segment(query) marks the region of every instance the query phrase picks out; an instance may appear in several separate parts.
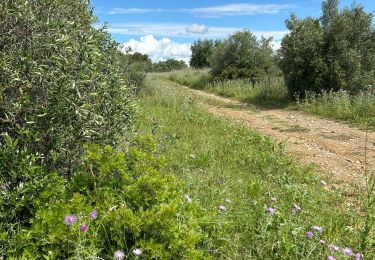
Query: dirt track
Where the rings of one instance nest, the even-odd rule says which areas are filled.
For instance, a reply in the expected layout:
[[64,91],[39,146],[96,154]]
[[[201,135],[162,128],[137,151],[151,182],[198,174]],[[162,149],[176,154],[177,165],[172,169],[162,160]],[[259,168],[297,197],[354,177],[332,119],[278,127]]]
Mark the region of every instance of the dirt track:
[[287,151],[300,162],[305,163],[317,163],[325,173],[331,174],[333,178],[344,183],[353,182],[359,183],[364,181],[363,175],[365,164],[365,158],[367,158],[367,169],[375,169],[375,133],[368,132],[366,137],[366,132],[335,121],[320,118],[303,112],[278,109],[261,109],[252,107],[240,102],[225,98],[212,94],[197,90],[190,89],[181,85],[177,85],[200,100],[201,103],[212,113],[234,120],[242,121],[250,127],[270,136],[279,141],[287,141]]

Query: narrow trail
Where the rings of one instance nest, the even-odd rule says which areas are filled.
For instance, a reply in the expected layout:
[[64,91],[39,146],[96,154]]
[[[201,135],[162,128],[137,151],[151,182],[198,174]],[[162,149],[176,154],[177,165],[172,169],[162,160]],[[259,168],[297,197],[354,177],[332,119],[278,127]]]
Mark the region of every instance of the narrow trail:
[[347,183],[360,183],[364,180],[365,158],[367,158],[367,163],[366,167],[371,170],[375,169],[375,133],[371,132],[367,133],[367,140],[365,131],[352,127],[342,123],[320,118],[303,112],[278,109],[261,109],[253,107],[241,102],[226,98],[202,91],[192,89],[174,82],[174,84],[185,92],[194,96],[209,111],[214,114],[245,123],[249,127],[265,134],[280,142],[286,142],[286,151],[299,162],[304,163],[313,163],[319,165],[323,172],[331,175],[331,177],[340,182]]

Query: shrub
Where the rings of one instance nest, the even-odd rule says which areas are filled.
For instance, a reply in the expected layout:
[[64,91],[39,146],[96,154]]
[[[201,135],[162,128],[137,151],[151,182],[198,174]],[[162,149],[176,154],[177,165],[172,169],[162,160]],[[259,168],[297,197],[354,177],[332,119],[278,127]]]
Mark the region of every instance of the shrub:
[[[52,169],[56,167],[62,172],[69,173],[78,162],[82,149],[82,144],[88,141],[101,144],[114,144],[125,127],[130,124],[131,113],[129,95],[129,88],[125,85],[121,71],[117,45],[104,30],[93,28],[96,21],[88,0],[76,1],[72,0],[52,1],[5,0],[0,3],[0,126],[2,134],[6,133],[13,139],[18,140],[19,149],[35,155],[39,162]],[[0,143],[5,141],[0,137]]]
[[97,145],[93,145],[88,148],[82,168],[74,173],[70,182],[62,189],[63,193],[60,197],[52,197],[48,203],[40,206],[31,222],[31,226],[19,232],[17,236],[18,243],[12,248],[8,248],[8,256],[30,258],[45,255],[56,258],[86,258],[99,257],[107,259],[112,258],[115,251],[122,250],[129,256],[134,248],[140,248],[146,258],[158,258],[165,259],[180,258],[195,259],[205,257],[203,251],[199,249],[198,243],[201,239],[201,234],[197,219],[199,208],[195,203],[185,202],[180,183],[171,175],[165,172],[163,158],[159,158],[156,154],[156,145],[152,140],[146,137],[136,139],[136,145],[123,152],[114,150],[111,146],[101,147]]

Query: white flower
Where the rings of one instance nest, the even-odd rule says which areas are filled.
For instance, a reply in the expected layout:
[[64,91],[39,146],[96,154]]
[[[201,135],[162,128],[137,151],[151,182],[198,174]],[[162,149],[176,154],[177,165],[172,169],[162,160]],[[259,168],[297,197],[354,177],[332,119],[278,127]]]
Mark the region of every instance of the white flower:
[[139,248],[137,248],[133,250],[132,253],[137,257],[141,256],[142,254],[142,250]]
[[189,203],[192,203],[192,199],[189,197],[190,196],[186,194],[185,197],[185,201]]

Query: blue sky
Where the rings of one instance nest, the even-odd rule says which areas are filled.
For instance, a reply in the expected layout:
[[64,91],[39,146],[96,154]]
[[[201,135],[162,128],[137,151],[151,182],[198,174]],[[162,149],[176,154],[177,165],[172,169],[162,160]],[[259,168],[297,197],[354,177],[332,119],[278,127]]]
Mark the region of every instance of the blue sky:
[[[171,0],[136,0],[90,0],[101,23],[105,22],[109,23],[109,31],[117,41],[131,47],[133,50],[149,54],[154,61],[163,60],[173,58],[188,60],[190,54],[189,49],[191,43],[198,38],[223,38],[234,32],[245,28],[249,29],[258,36],[273,36],[275,48],[280,44],[280,40],[286,32],[285,21],[293,12],[299,17],[311,16],[318,17],[321,13],[321,0],[286,0],[282,1],[272,0],[253,0],[249,1],[211,0],[206,1],[194,0],[185,1]],[[357,4],[362,4],[368,12],[375,12],[375,0],[356,0]],[[354,2],[351,0],[341,0],[341,7],[349,6]]]

